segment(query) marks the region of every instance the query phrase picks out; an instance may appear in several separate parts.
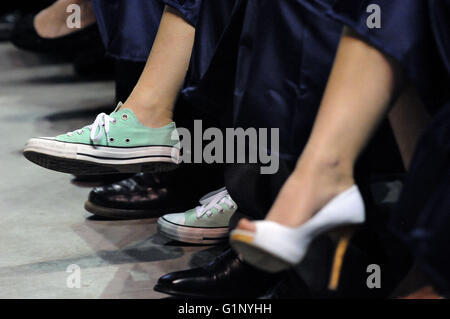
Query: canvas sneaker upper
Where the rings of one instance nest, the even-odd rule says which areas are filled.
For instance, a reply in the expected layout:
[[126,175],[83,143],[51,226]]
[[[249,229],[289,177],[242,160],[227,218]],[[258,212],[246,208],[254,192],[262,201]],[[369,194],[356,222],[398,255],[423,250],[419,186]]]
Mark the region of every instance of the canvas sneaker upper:
[[232,199],[225,188],[219,190],[205,195],[200,201],[200,205],[183,213],[169,214],[162,217],[165,220],[173,224],[190,227],[209,228],[228,227],[230,218],[237,209],[237,204]]
[[129,148],[145,146],[169,146],[174,147],[179,145],[179,136],[174,122],[160,128],[150,128],[142,125],[131,109],[126,108],[120,109],[123,104],[119,104],[115,111],[108,115],[104,113],[99,114],[93,124],[84,127],[78,130],[57,136],[55,140],[60,142],[112,147]]

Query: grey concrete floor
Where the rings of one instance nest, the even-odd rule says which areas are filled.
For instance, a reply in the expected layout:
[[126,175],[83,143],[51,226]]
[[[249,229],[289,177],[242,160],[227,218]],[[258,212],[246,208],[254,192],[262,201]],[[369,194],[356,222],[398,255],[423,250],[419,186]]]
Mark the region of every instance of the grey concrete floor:
[[[35,136],[52,136],[74,130],[92,122],[98,109],[105,107],[113,108],[114,86],[112,82],[98,81],[86,82],[75,77],[71,65],[56,63],[49,58],[19,51],[9,44],[0,44],[0,264],[0,298],[160,298],[166,296],[153,291],[153,287],[159,277],[165,273],[188,268],[202,264],[212,258],[221,248],[175,245],[157,234],[155,220],[125,221],[106,221],[96,220],[82,208],[90,189],[77,187],[71,183],[72,176],[46,170],[29,162],[20,154],[24,144],[28,138]],[[68,288],[67,283],[69,265],[78,265],[81,270],[81,288]]]

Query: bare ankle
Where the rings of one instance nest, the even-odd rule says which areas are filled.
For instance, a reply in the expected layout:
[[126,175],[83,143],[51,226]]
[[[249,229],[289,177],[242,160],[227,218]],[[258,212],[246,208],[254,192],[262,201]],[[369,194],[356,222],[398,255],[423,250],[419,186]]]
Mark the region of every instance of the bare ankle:
[[326,184],[340,192],[348,188],[354,184],[353,169],[353,164],[347,160],[341,159],[338,157],[324,157],[320,157],[300,160],[294,172],[294,176],[304,179],[308,175],[310,179],[314,179],[320,183]]
[[145,126],[153,128],[159,128],[167,125],[173,122],[173,115],[171,111],[153,104],[147,105],[142,104],[131,101],[127,101],[121,108],[127,108],[133,111],[133,112],[141,123]]

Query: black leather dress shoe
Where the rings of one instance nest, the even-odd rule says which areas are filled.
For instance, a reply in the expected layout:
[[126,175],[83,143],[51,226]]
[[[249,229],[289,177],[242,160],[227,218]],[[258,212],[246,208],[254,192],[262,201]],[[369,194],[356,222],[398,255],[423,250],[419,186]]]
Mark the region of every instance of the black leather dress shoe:
[[118,219],[156,218],[164,214],[183,211],[193,208],[199,199],[189,191],[189,188],[183,188],[175,172],[160,174],[146,174],[140,173],[129,178],[116,183],[105,186],[95,187],[91,192],[88,200],[85,204],[85,209],[94,214],[102,217]]
[[210,165],[199,165],[189,164],[181,166],[175,171],[157,174],[138,174],[116,183],[106,186],[94,188],[89,195],[89,198],[85,205],[86,210],[98,216],[114,219],[156,218],[165,214],[182,212],[197,206],[200,198],[207,193],[224,186],[222,169]]
[[72,180],[72,184],[82,187],[88,187],[92,188],[94,187],[110,185],[114,183],[117,183],[124,180],[134,176],[136,174],[127,174],[119,174],[97,175],[74,175],[74,178]]
[[256,269],[245,263],[240,259],[234,251],[229,249],[218,257],[215,258],[211,263],[204,267],[171,273],[165,275],[159,279],[157,285],[153,288],[156,291],[180,297],[207,298],[258,298],[266,294],[268,290],[275,286],[283,277],[285,273],[277,274],[269,274]]
[[298,275],[294,269],[286,271],[285,275],[281,281],[270,290],[268,292],[262,299],[308,299],[313,298],[313,296],[304,280]]
[[37,32],[34,26],[34,15],[29,15],[16,22],[16,24],[11,36],[11,42],[18,48],[33,52],[55,54],[69,58],[74,58],[81,52],[87,50],[91,50],[94,46],[103,46],[97,25],[95,24],[61,37],[55,38],[42,38]]

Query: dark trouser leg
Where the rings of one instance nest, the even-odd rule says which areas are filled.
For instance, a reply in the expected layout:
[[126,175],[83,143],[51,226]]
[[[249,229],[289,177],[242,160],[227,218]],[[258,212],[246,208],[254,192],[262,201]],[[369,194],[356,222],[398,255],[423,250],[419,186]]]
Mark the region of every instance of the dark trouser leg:
[[408,175],[396,214],[392,216],[390,227],[406,244],[415,258],[419,269],[439,293],[447,297],[450,296],[450,255],[444,252],[450,246],[450,237],[448,231],[450,224],[450,125],[450,102],[436,116],[418,144]]

